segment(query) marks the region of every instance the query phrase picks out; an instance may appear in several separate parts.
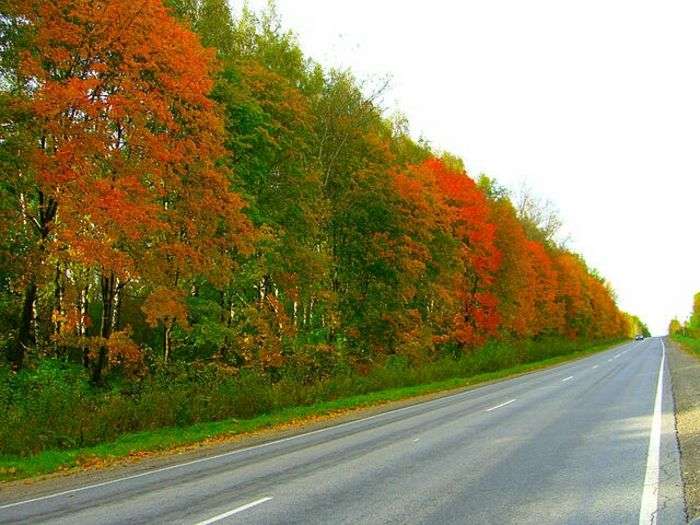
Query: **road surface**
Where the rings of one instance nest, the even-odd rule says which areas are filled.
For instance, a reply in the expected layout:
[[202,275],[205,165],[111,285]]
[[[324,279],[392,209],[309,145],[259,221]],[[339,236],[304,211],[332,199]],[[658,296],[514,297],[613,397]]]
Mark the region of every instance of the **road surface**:
[[661,338],[630,343],[576,362],[393,411],[256,446],[120,478],[27,499],[4,500],[0,488],[0,523],[120,524],[124,523],[213,524],[413,523],[524,524],[685,524],[669,376]]

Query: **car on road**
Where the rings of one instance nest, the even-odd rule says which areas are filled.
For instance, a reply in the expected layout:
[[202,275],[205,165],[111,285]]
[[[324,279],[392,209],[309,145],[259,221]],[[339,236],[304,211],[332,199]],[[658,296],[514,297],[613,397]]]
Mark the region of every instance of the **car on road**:
[[637,336],[636,334],[635,340],[640,341],[638,340],[643,340],[644,338],[644,336],[640,334],[638,334]]

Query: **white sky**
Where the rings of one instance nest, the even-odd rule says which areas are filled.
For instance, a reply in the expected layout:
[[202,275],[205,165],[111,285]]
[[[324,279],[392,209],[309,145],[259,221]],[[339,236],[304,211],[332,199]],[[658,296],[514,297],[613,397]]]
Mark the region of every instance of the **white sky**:
[[[538,194],[551,199],[560,210],[572,247],[613,283],[622,308],[641,316],[655,334],[664,334],[671,316],[687,317],[694,292],[700,291],[700,66],[699,1],[530,1],[278,0],[277,5],[285,26],[297,33],[304,52],[326,66],[350,68],[361,78],[392,77],[391,90],[384,102],[390,111],[398,109],[409,118],[414,136],[424,135],[436,147],[462,156],[472,177],[484,172],[513,189],[525,181]],[[266,0],[248,0],[254,10],[266,6]]]

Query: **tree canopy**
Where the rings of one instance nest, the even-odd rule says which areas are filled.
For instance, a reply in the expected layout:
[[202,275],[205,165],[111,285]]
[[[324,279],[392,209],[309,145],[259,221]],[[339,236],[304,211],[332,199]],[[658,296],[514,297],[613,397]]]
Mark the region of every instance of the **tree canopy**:
[[346,367],[361,371],[397,355],[413,363],[469,353],[493,339],[558,337],[589,342],[648,332],[639,319],[619,311],[610,285],[556,239],[561,223],[552,205],[525,190],[516,196],[485,175],[475,182],[457,156],[433,151],[425,141],[412,140],[403,117],[387,118],[378,103],[384,84],[373,90],[349,71],[325,69],[304,55],[294,35],[284,30],[274,10],[233,16],[225,0],[154,0],[127,2],[109,0],[7,0],[0,21],[0,289],[1,347],[15,371],[52,357],[83,364],[97,386],[112,377],[140,376],[172,362],[215,364],[237,373],[246,368],[278,380],[289,375],[313,381]]

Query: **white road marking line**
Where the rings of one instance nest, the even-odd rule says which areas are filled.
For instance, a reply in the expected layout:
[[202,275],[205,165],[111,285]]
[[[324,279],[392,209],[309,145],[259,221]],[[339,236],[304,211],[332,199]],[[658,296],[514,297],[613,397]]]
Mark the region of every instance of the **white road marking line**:
[[488,412],[489,412],[499,408],[503,407],[512,403],[517,400],[515,398],[508,401],[485,410]]
[[218,515],[204,521],[199,522],[195,525],[209,525],[216,522],[253,507],[265,502],[274,499],[271,497],[265,497],[255,501],[239,507],[230,511]]
[[594,369],[598,368],[599,364],[598,366],[597,364],[593,366],[592,369]]
[[665,346],[662,340],[662,355],[659,369],[654,409],[650,434],[646,472],[643,489],[639,519],[639,525],[652,525],[656,522],[658,507],[659,478],[660,464],[661,424],[663,387],[663,378],[665,355]]
[[621,354],[616,354],[618,355],[615,355],[614,359],[615,357],[615,359],[619,358]]
[[612,357],[611,359],[608,359],[608,362],[612,362],[613,361]]
[[419,441],[419,438],[416,438],[412,441],[415,443]]
[[574,376],[569,376],[567,377],[562,379],[561,381],[564,382],[568,381],[574,378],[572,377]]

